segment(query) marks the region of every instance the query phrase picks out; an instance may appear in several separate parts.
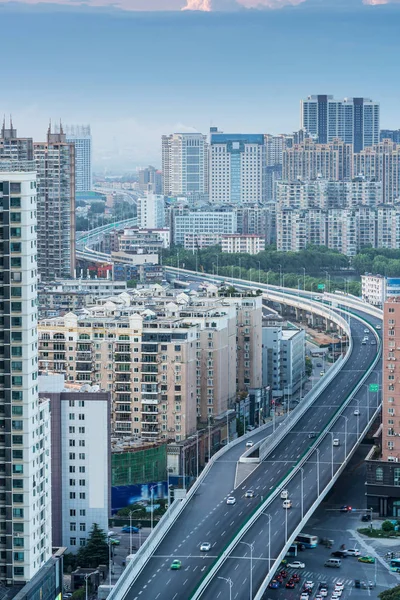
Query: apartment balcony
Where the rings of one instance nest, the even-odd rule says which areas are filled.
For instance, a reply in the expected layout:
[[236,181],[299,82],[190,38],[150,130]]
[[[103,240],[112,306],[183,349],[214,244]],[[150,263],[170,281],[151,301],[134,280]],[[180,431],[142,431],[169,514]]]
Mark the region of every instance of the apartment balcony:
[[83,352],[79,351],[81,352],[77,352],[76,356],[76,360],[79,361],[87,361],[91,359],[91,351],[87,352]]
[[117,363],[131,363],[131,358],[130,354],[124,354],[116,353],[114,356],[114,362]]
[[91,354],[92,350],[92,346],[91,343],[87,343],[89,344],[78,344],[77,348],[75,349],[79,352],[82,352]]
[[142,353],[147,354],[157,354],[158,352],[158,344],[142,344],[141,349]]
[[157,374],[158,372],[158,366],[153,364],[149,364],[151,365],[143,365],[141,370],[141,374],[147,374],[152,373]]
[[150,425],[158,425],[158,422],[157,415],[143,415],[141,420],[142,426],[143,424]]
[[113,369],[115,373],[130,373],[130,369],[131,365],[130,364],[128,365],[120,363],[114,366],[114,369]]
[[159,400],[158,395],[154,395],[154,397],[152,397],[149,395],[144,399],[142,399],[141,404],[144,405],[150,405],[152,406],[157,405],[159,404]]
[[153,415],[155,416],[159,414],[159,413],[158,409],[154,408],[150,405],[144,406],[143,405],[141,411],[142,415]]
[[131,392],[131,387],[129,384],[125,384],[120,382],[116,382],[118,383],[115,383],[114,392],[117,393],[122,393]]
[[84,372],[88,373],[92,372],[93,368],[92,363],[77,363],[76,366],[76,372]]

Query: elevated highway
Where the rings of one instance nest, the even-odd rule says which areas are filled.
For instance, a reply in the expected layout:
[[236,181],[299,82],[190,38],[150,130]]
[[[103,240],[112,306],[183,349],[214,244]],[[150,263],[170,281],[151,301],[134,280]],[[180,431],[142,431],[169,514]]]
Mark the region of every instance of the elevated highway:
[[[285,423],[280,424],[274,433],[270,424],[251,434],[252,442],[263,441],[265,452],[262,461],[243,483],[235,489],[235,477],[238,460],[245,451],[245,438],[236,440],[218,454],[189,492],[185,501],[174,504],[157,529],[129,566],[111,594],[112,599],[186,600],[190,598],[218,598],[228,593],[227,579],[233,583],[233,599],[248,599],[251,584],[251,598],[260,598],[275,568],[294,537],[337,478],[379,409],[380,394],[369,392],[369,383],[379,383],[381,344],[376,327],[380,322],[381,312],[360,303],[355,297],[300,295],[290,290],[257,285],[268,299],[293,305],[325,316],[347,331],[350,341],[346,358],[337,363],[321,381],[318,389],[311,392]],[[283,510],[280,494],[282,487],[288,488],[293,505],[290,510]],[[169,569],[173,559],[182,560],[182,569],[176,572]],[[207,553],[200,553],[200,543],[209,541],[212,549]],[[364,328],[370,331],[370,342],[363,345]],[[232,494],[236,500],[235,505],[226,505],[226,498]],[[245,498],[246,489],[254,489],[254,498]],[[235,281],[235,285],[254,286],[251,282]]]

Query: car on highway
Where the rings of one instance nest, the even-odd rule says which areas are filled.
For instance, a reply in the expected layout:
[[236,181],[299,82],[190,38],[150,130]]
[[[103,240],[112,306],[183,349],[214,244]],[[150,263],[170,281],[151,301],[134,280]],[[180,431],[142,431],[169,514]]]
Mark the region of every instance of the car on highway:
[[308,593],[306,592],[302,592],[300,596],[300,600],[309,600],[310,597]]
[[281,499],[286,499],[288,498],[289,494],[288,490],[282,490],[280,496]]
[[347,513],[347,512],[351,512],[352,508],[352,507],[348,505],[344,505],[340,507],[340,512]]
[[300,561],[294,561],[292,562],[287,564],[288,569],[289,568],[300,569],[304,569],[306,564]]
[[320,376],[324,376],[325,372],[326,371],[322,370],[320,372]]
[[318,592],[314,599],[315,600],[322,600],[322,595],[319,593]]
[[255,494],[254,490],[250,489],[245,492],[245,498],[252,498],[256,495]]
[[317,433],[315,432],[310,432],[309,434],[308,432],[308,437],[309,439],[313,439],[317,437]]
[[335,591],[338,590],[339,590],[343,591],[344,589],[344,583],[341,581],[337,581],[335,584]]
[[278,589],[280,586],[280,582],[275,579],[274,579],[269,583],[268,587],[271,589]]
[[381,325],[377,325],[374,327],[378,330],[381,330],[382,329]]
[[337,558],[345,558],[348,556],[345,550],[338,550],[331,553],[331,556]]
[[112,546],[116,546],[120,545],[120,540],[115,538],[109,538],[110,542]]
[[211,543],[207,542],[203,542],[200,546],[200,551],[204,552],[208,552],[211,548]]
[[338,438],[334,438],[333,441],[333,446],[340,446],[340,440]]
[[177,570],[181,569],[182,565],[181,561],[177,559],[174,559],[171,564],[170,569],[173,570]]
[[371,345],[376,345],[376,340],[371,340]]
[[229,496],[226,501],[226,504],[229,505],[233,505],[237,502],[236,501],[235,497],[231,496]]
[[359,556],[358,559],[359,562],[372,564],[375,563],[375,557],[373,557],[369,555],[364,555],[366,556]]
[[368,334],[369,333],[369,329],[365,328],[364,330],[365,331],[363,332]]
[[356,548],[352,548],[345,550],[345,553],[349,556],[359,557],[360,555],[360,551]]
[[316,365],[317,367],[321,367],[324,365],[320,362],[317,362]]
[[307,580],[304,584],[304,591],[310,590],[312,593],[312,591],[314,587],[314,582],[310,580]]
[[353,414],[355,415],[353,416],[360,416],[360,411],[359,409],[355,409]]
[[287,499],[283,501],[283,507],[284,509],[288,509],[292,508],[292,501],[289,499]]
[[288,589],[294,589],[296,585],[296,582],[293,580],[291,579],[286,583],[285,587]]
[[319,591],[320,596],[324,598],[328,596],[328,589],[326,588],[321,588]]
[[121,528],[121,532],[126,533],[139,533],[139,529],[138,527],[125,525]]
[[252,441],[251,442],[250,440],[246,442],[246,447],[250,448],[251,447],[254,445]]

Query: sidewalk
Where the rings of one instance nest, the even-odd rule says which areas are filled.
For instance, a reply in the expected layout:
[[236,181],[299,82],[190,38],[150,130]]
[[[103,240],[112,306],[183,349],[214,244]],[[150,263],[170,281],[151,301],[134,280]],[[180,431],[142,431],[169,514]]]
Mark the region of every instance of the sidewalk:
[[369,538],[360,534],[356,530],[348,529],[354,539],[357,540],[360,549],[364,549],[366,554],[372,556],[395,577],[395,578],[400,584],[400,574],[390,571],[390,566],[381,553],[386,554],[387,550],[395,546],[399,547],[399,539]]

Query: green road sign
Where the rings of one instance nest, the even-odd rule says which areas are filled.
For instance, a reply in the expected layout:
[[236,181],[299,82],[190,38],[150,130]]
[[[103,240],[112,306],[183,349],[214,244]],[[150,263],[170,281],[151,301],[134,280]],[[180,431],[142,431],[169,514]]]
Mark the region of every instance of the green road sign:
[[369,384],[369,391],[372,392],[378,392],[379,390],[379,384]]
[[317,288],[319,289],[317,290],[324,290],[325,288],[325,284],[318,284]]

